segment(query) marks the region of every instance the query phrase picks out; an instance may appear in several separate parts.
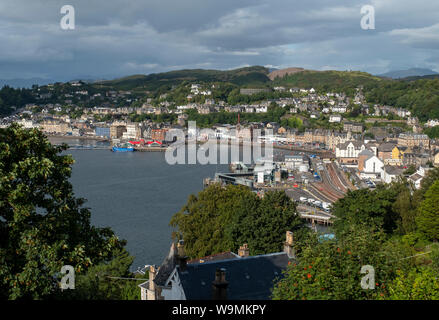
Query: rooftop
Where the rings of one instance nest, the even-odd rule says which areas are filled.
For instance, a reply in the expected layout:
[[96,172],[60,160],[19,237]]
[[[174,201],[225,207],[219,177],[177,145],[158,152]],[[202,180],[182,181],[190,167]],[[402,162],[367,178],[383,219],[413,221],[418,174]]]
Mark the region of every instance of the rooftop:
[[212,282],[215,277],[215,272],[218,268],[222,268],[226,269],[226,280],[229,284],[227,290],[227,299],[238,300],[265,300],[270,299],[272,288],[276,279],[282,277],[282,271],[286,269],[289,259],[285,252],[278,253],[217,261],[210,261],[202,263],[198,263],[188,264],[186,268],[183,272],[177,267],[179,277],[187,299],[190,300],[201,300],[212,299]]

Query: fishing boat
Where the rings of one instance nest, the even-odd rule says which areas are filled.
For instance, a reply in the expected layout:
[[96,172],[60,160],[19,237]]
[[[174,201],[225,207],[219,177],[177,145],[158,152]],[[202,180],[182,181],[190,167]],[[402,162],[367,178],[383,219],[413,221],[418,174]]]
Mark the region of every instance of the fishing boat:
[[112,149],[113,152],[132,152],[134,151],[134,147],[132,145],[124,144],[118,144],[112,147]]

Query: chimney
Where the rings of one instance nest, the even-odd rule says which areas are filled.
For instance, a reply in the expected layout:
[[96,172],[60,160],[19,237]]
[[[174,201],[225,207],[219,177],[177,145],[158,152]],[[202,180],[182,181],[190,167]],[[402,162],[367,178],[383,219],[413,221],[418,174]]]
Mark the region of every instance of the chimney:
[[184,240],[179,240],[179,241],[177,245],[177,262],[180,268],[180,271],[184,271],[186,270],[187,262],[188,257],[185,255],[184,244]]
[[238,251],[238,255],[241,257],[247,257],[249,256],[249,252],[248,243],[247,245],[246,243],[241,246],[240,247]]
[[284,252],[287,253],[288,257],[291,258],[295,258],[295,252],[294,247],[293,249],[294,243],[293,232],[289,231],[287,231],[286,234],[286,240],[284,244]]
[[149,268],[149,287],[147,291],[147,300],[157,300],[156,293],[156,288],[154,280],[158,271],[156,266],[155,265],[151,265]]
[[225,278],[226,270],[227,269],[222,268],[221,269],[217,269],[215,273],[215,279],[212,283],[213,295],[213,300],[227,300],[227,291],[228,283]]

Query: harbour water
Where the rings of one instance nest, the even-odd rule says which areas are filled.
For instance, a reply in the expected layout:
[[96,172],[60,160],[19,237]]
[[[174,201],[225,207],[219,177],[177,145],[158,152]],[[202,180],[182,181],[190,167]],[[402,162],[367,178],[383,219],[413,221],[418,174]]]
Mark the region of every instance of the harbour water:
[[[168,252],[171,241],[172,228],[168,226],[171,217],[182,208],[191,194],[195,194],[203,189],[203,178],[214,176],[216,171],[227,171],[228,167],[224,165],[168,165],[163,152],[146,152],[114,153],[108,150],[67,150],[66,153],[71,154],[75,160],[73,167],[71,180],[76,196],[88,199],[85,205],[91,209],[93,225],[102,227],[109,226],[120,238],[128,240],[127,250],[136,257],[131,269],[135,270],[147,264],[160,264]],[[67,143],[75,144],[79,142],[72,140]]]
[[[91,211],[91,223],[99,227],[110,227],[120,239],[127,239],[127,249],[135,258],[132,268],[133,271],[147,264],[160,264],[167,254],[172,240],[172,229],[169,225],[170,218],[185,205],[189,196],[197,193],[203,189],[203,179],[207,177],[214,177],[216,172],[229,172],[228,165],[220,164],[216,165],[184,164],[169,165],[166,161],[164,152],[135,152],[119,153],[110,151],[108,142],[89,140],[55,138],[51,137],[50,141],[55,144],[66,143],[75,147],[64,152],[72,155],[75,161],[72,172],[71,181],[76,196],[88,199],[85,204]],[[325,232],[326,228],[318,225],[319,232]]]

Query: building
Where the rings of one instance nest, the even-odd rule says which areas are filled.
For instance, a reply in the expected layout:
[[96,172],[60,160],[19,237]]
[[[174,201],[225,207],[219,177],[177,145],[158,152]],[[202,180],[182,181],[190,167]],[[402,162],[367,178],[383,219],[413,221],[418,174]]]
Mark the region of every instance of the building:
[[366,158],[362,158],[359,161],[358,167],[362,169],[361,171],[360,169],[360,177],[365,179],[369,178],[375,180],[381,179],[381,177],[384,167],[384,163],[376,156],[374,155],[370,156],[370,155]]
[[433,159],[433,164],[435,167],[439,167],[439,151],[438,151],[434,154]]
[[161,142],[166,141],[166,133],[170,130],[167,128],[160,128],[158,129],[151,129],[151,139],[156,140]]
[[142,300],[266,300],[270,299],[272,286],[275,280],[283,276],[282,272],[286,269],[289,262],[295,258],[293,232],[287,231],[286,241],[284,245],[284,251],[265,255],[249,256],[249,247],[245,244],[240,247],[237,254],[230,252],[226,252],[192,261],[188,261],[184,251],[184,243],[181,239],[176,246],[173,242],[168,255],[160,267],[150,266],[149,271],[149,280],[139,285]]
[[110,128],[110,138],[114,139],[118,139],[122,137],[123,133],[127,130],[125,125],[111,125]]
[[393,151],[396,146],[396,143],[392,142],[385,142],[379,145],[377,150],[378,152],[378,158],[383,161],[387,160],[388,159],[392,159],[392,157]]
[[301,172],[307,172],[309,171],[309,167],[310,161],[308,157],[304,155],[285,155],[285,167],[290,170],[298,170]]
[[330,123],[340,123],[342,119],[342,116],[340,115],[330,115],[329,120]]
[[344,131],[348,132],[348,131],[356,133],[362,133],[363,131],[363,125],[360,123],[348,122],[344,122],[343,127]]
[[72,130],[69,124],[65,122],[61,122],[56,120],[45,120],[47,121],[43,121],[40,125],[41,131],[52,134],[66,134]]
[[365,145],[363,142],[359,141],[347,141],[347,142],[337,145],[336,150],[336,156],[342,164],[343,163],[357,163],[358,159],[358,156],[360,152],[366,149]]
[[424,134],[408,133],[401,133],[398,137],[398,145],[404,146],[407,147],[418,147],[429,148],[430,144],[430,140],[428,136]]
[[126,130],[122,135],[122,139],[137,139],[141,138],[141,131],[140,127],[138,123],[133,123],[131,124],[127,124],[126,126]]
[[110,127],[96,127],[95,130],[95,135],[99,137],[105,137],[110,138],[111,134],[110,131]]
[[384,183],[390,183],[398,179],[399,176],[402,176],[405,170],[403,167],[396,166],[390,165],[385,165],[383,169],[382,175],[381,178]]
[[270,89],[268,88],[241,88],[240,90],[240,94],[246,95],[250,95],[262,92],[270,92]]

